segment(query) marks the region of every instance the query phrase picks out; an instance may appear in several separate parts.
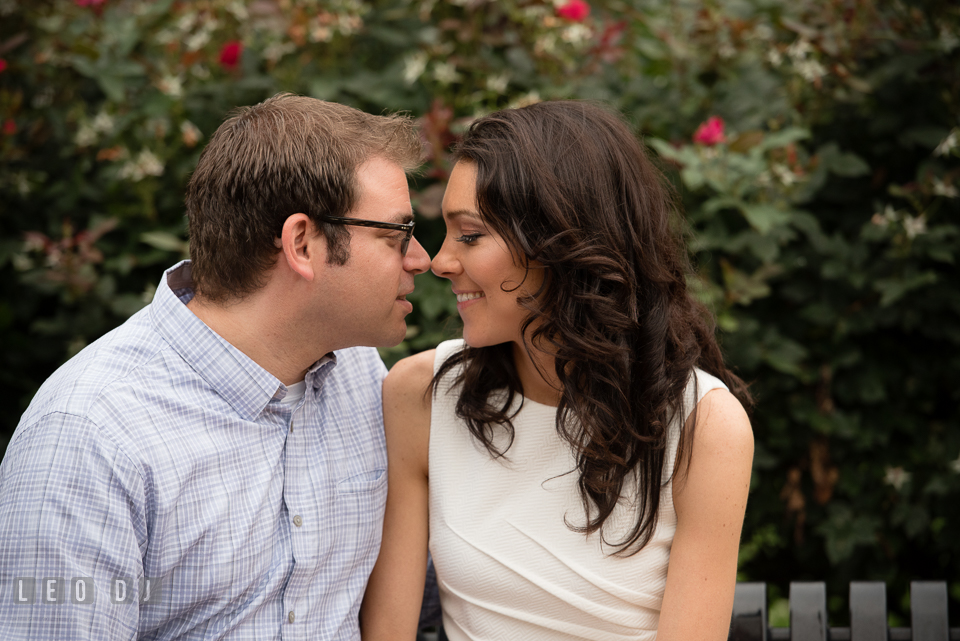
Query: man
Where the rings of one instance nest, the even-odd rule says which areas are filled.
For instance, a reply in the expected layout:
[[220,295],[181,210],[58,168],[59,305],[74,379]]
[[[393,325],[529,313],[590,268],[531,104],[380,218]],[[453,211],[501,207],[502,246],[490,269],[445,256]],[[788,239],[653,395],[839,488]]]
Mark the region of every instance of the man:
[[150,305],[66,363],[40,389],[17,428],[0,469],[0,639],[359,639],[357,612],[379,548],[386,487],[380,392],[384,366],[372,346],[392,346],[403,340],[415,275],[428,269],[429,258],[415,239],[405,171],[420,164],[421,143],[409,119],[368,115],[346,106],[283,94],[239,111],[219,128],[202,155],[187,191],[191,259],[167,270]]

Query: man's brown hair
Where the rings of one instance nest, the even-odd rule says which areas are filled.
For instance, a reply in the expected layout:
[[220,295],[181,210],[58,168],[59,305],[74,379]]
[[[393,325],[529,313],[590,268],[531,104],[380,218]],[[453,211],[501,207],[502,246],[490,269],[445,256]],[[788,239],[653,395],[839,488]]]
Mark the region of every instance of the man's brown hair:
[[323,222],[325,216],[344,217],[357,204],[360,196],[356,175],[359,166],[375,155],[396,163],[408,172],[420,165],[422,154],[421,142],[412,119],[402,115],[374,116],[344,105],[288,94],[279,94],[259,104],[236,109],[211,137],[189,182],[186,196],[193,278],[197,292],[210,301],[223,302],[254,292],[262,285],[265,272],[274,264],[279,248],[275,242],[287,217],[295,213],[306,213],[326,238],[329,262],[342,265],[349,257],[349,231],[342,226]]

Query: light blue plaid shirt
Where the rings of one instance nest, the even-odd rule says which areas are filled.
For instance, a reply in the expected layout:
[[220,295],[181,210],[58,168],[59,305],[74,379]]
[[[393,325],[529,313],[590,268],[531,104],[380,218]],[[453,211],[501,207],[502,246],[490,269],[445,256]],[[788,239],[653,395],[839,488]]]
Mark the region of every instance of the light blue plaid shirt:
[[168,270],[149,306],[67,362],[42,386],[18,426],[0,468],[0,639],[311,639],[359,639],[357,614],[367,579],[378,554],[387,487],[380,389],[385,369],[374,348],[349,348],[315,363],[306,374],[306,396],[292,408],[279,402],[288,391],[282,383],[207,327],[184,305],[192,297],[189,262]]

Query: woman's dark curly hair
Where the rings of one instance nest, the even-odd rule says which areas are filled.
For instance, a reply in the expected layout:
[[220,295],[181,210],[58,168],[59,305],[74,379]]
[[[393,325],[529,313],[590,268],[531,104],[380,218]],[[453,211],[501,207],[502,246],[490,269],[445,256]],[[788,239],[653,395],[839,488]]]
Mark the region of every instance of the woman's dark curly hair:
[[[485,224],[499,234],[529,271],[533,262],[542,266],[543,284],[534,294],[517,298],[529,312],[522,326],[527,350],[538,349],[553,355],[562,393],[556,416],[556,429],[575,451],[579,493],[587,516],[585,525],[567,525],[586,534],[601,531],[622,495],[636,496],[636,522],[626,538],[610,543],[618,554],[631,555],[648,543],[657,525],[669,424],[683,412],[683,393],[696,366],[721,379],[746,407],[752,403],[745,384],[724,365],[709,311],[689,294],[686,283],[691,268],[677,222],[674,194],[622,118],[595,103],[559,100],[499,111],[474,122],[454,152],[457,160],[476,165],[478,209]],[[506,454],[494,445],[495,431],[505,429],[513,439],[511,405],[523,392],[509,344],[466,349],[446,359],[434,379],[433,390],[445,374],[459,366],[457,414],[494,457]],[[688,461],[685,446],[693,435],[681,432],[677,460]]]

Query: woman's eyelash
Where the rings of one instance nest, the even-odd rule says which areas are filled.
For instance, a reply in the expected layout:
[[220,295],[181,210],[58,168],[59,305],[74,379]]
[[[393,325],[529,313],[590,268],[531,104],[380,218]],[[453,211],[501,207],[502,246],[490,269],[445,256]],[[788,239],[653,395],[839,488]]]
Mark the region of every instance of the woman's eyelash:
[[464,234],[455,239],[457,242],[466,243],[472,243],[476,241],[481,235],[480,233],[474,233],[472,234]]

